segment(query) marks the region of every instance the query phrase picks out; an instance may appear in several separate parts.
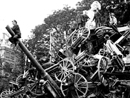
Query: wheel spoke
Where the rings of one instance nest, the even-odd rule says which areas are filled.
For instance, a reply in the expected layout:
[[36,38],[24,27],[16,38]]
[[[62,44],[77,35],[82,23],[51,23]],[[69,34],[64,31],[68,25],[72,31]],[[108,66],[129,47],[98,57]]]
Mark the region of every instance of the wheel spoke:
[[87,87],[77,87],[83,89],[87,89]]
[[64,61],[64,66],[67,67],[68,63],[68,61]]
[[69,68],[67,66],[70,64],[68,63],[70,62],[66,61],[66,67]]
[[68,77],[70,74],[68,71],[65,73],[65,77]]
[[38,75],[38,72],[37,70],[35,77],[35,79]]
[[66,75],[67,78],[71,77],[73,75],[69,72],[67,72]]
[[27,84],[28,87],[31,87],[35,85],[35,83],[30,83],[32,84]]
[[29,84],[35,83],[35,80],[31,80],[33,79],[29,80],[30,81],[32,82]]
[[77,90],[75,88],[76,95],[79,97],[77,98],[81,98],[80,97]]
[[69,64],[65,67],[69,68],[71,64],[72,63],[67,63]]
[[33,91],[31,90],[35,89],[36,85],[35,83],[31,88],[30,90]]
[[84,95],[84,92],[78,88],[76,88],[78,91]]
[[65,66],[65,61],[63,59],[63,63],[62,67]]
[[63,72],[60,78],[61,81],[64,76]]
[[62,64],[60,62],[59,66],[61,70],[62,67]]
[[77,81],[74,82],[77,84],[78,84],[78,83],[82,77],[79,77]]
[[59,68],[60,72],[59,70],[55,75],[56,79],[61,82],[70,75],[70,72],[74,70],[73,67],[74,66],[70,60],[66,58],[67,59],[64,59],[57,64],[59,64]]
[[87,87],[88,85],[86,81],[84,82],[80,82],[82,83],[76,84],[80,87]]
[[67,91],[69,89],[67,88],[62,91]]
[[62,80],[63,80],[67,77],[66,73],[62,74],[64,75]]
[[73,67],[72,67],[68,69],[71,71],[73,71]]
[[56,76],[59,77],[62,73],[63,72],[59,71],[59,75],[57,72],[58,75]]

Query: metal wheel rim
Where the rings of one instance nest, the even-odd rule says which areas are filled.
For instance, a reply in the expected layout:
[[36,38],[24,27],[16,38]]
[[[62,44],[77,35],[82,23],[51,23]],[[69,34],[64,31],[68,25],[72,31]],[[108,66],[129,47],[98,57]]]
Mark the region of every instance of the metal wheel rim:
[[[79,37],[85,35],[87,35],[82,32],[87,32],[88,30],[87,36],[85,38],[85,39],[89,39],[88,38],[90,34],[90,30],[86,28],[82,27],[83,28],[78,29],[76,33],[75,34],[74,33],[71,39],[72,39],[72,44],[75,40],[74,39],[74,35],[78,38]],[[79,34],[83,33],[82,34],[82,35]]]
[[[104,72],[105,72],[105,71],[107,67],[108,62],[107,61],[105,57],[101,57],[103,58],[99,59],[98,64],[97,68],[98,66],[98,75],[99,81],[103,83],[104,82],[104,78],[102,74],[101,75],[101,71]],[[104,68],[102,68],[101,64],[103,63],[104,64],[105,63],[105,66],[103,65]],[[106,62],[104,62],[104,61],[105,61]]]
[[[88,91],[88,83],[85,77],[82,75],[78,73],[74,73],[73,76],[72,81],[73,79],[74,85],[74,89],[75,87],[74,91],[70,90],[72,91],[71,94],[72,96],[76,96],[76,98],[80,98],[85,97]],[[60,87],[62,92],[64,96],[68,96],[67,95],[68,88],[65,87],[64,89],[64,84],[60,84],[62,85]],[[75,94],[77,95],[72,95]]]
[[23,77],[23,74],[20,74],[16,79],[16,83],[19,84],[19,80]]
[[72,75],[70,74],[73,73],[75,69],[75,67],[72,61],[66,58],[67,59],[64,59],[58,63],[59,65],[59,71],[56,72],[55,75],[56,80],[60,82],[65,82],[66,78]]
[[[42,86],[39,87],[39,81],[38,80],[35,81],[34,79],[33,83],[30,84],[30,86],[28,86],[28,88],[31,93],[33,96],[40,96],[43,95],[43,92],[42,92]],[[36,91],[40,90],[40,93]],[[39,87],[39,88],[38,87]]]
[[13,91],[7,90],[3,91],[1,94],[1,98],[11,98],[9,96],[12,92],[13,94]]

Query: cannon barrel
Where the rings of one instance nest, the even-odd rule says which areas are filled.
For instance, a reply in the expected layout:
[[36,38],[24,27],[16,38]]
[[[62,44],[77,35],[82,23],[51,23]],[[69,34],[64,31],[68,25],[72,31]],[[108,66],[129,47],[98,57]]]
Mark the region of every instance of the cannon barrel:
[[[50,85],[55,92],[56,94],[57,95],[53,97],[57,98],[61,98],[62,97],[63,98],[63,95],[60,88],[59,87],[56,83],[50,76],[42,67],[33,56],[22,42],[18,39],[18,42],[19,46],[24,52],[33,64],[34,68],[35,66],[37,70],[40,71],[46,81],[47,79],[48,81],[50,84]],[[15,34],[11,28],[10,29],[10,25],[9,27],[7,24],[6,29],[10,34],[12,36],[12,38]]]
[[128,37],[130,33],[130,30],[128,30],[115,42],[114,43],[114,44],[118,44]]

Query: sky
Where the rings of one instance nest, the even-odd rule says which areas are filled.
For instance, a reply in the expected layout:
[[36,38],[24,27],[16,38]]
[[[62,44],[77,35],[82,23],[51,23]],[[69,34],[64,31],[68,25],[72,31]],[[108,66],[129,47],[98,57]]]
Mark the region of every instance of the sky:
[[30,35],[31,30],[35,28],[35,26],[39,25],[43,23],[44,19],[45,18],[51,14],[56,10],[61,9],[65,6],[67,5],[73,7],[71,8],[75,8],[76,7],[76,3],[82,0],[0,0],[0,33],[0,38],[3,36],[1,35],[3,32],[7,32],[5,28],[8,24],[11,28],[12,24],[11,21],[15,19],[18,23],[20,27],[22,35],[22,39],[28,39]]

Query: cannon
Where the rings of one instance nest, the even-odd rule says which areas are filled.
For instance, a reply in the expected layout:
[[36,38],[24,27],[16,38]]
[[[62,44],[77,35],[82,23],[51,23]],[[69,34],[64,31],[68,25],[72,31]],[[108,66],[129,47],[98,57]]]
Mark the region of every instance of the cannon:
[[[72,33],[67,40],[67,42],[69,45],[64,51],[60,51],[59,57],[60,56],[61,57],[59,62],[55,64],[56,63],[48,63],[44,64],[41,66],[32,55],[20,40],[21,39],[18,39],[18,43],[20,47],[31,61],[36,69],[37,71],[41,73],[41,77],[36,80],[30,76],[29,71],[26,72],[17,78],[17,84],[21,77],[28,77],[27,80],[31,77],[31,83],[34,79],[34,81],[39,81],[36,83],[42,83],[43,89],[46,88],[49,93],[50,94],[55,98],[62,98],[60,97],[67,98],[88,98],[92,96],[92,95],[97,97],[98,98],[104,97],[107,98],[115,96],[115,94],[120,93],[118,92],[122,93],[118,96],[123,96],[123,90],[126,86],[129,90],[129,72],[130,66],[125,63],[126,56],[124,53],[124,48],[123,50],[124,43],[127,43],[127,36],[128,38],[130,32],[128,26],[121,28],[117,28],[118,32],[114,30],[110,27],[102,26],[98,28],[97,28],[93,31],[91,31],[85,28],[80,28],[80,29],[73,32]],[[29,86],[24,85],[19,90],[12,93],[7,94],[11,97],[15,96],[15,95],[27,93],[29,91],[31,91],[31,94],[38,96],[45,93],[37,93],[30,90]],[[9,33],[14,37],[14,33],[8,25],[6,28]],[[68,52],[71,56],[64,54],[64,52]],[[32,86],[30,82],[27,82],[30,87]],[[119,92],[116,91],[119,87]]]
[[[50,76],[42,67],[38,62],[29,51],[25,46],[20,40],[21,39],[16,40],[18,41],[18,44],[20,47],[30,60],[39,72],[41,72],[41,73],[44,78],[44,79],[48,81],[48,86],[49,90],[52,94],[54,98],[63,98],[64,97],[62,93],[60,88],[59,87],[56,83]],[[9,26],[6,26],[6,30],[9,32],[12,37],[15,35],[15,34]]]
[[[125,46],[128,41],[127,38],[129,36],[130,32],[129,26],[121,27],[117,28],[117,31],[113,30],[113,28],[104,26],[98,27],[100,28],[95,29],[95,33],[91,35],[91,33],[84,41],[84,36],[76,36],[78,31],[79,30],[73,32],[69,39],[74,39],[72,42],[72,44],[70,46],[71,49],[73,54],[77,54],[75,56],[71,58],[66,56],[74,67],[70,67],[72,68],[72,70],[68,69],[70,71],[66,71],[67,74],[66,77],[62,77],[62,80],[58,74],[62,74],[63,73],[59,73],[63,70],[62,68],[64,67],[61,67],[61,71],[56,75],[56,79],[61,81],[63,86],[64,86],[64,80],[66,83],[66,79],[71,73],[71,72],[80,74],[87,79],[88,88],[87,97],[91,92],[95,92],[95,91],[94,89],[99,86],[99,87],[102,91],[105,87],[107,89],[108,85],[112,85],[106,82],[108,82],[110,77],[114,75],[116,78],[120,78],[121,80],[121,77],[126,75],[127,72],[128,74],[126,78],[130,77],[129,76],[129,71],[128,73],[129,67],[130,66],[126,66],[123,59],[125,56],[123,46]],[[90,42],[92,46],[88,46],[89,49],[91,47],[91,50],[95,49],[94,53],[89,53],[86,49],[88,48],[86,48],[81,51],[77,53],[75,53],[76,47],[79,51],[81,47],[80,47],[85,41],[85,44]],[[112,94],[112,91],[108,91],[109,93],[111,92]],[[107,93],[103,94],[107,96]],[[114,95],[115,94],[111,95],[114,96]],[[97,92],[98,92],[98,90],[96,91]],[[107,38],[108,36],[108,40]]]

